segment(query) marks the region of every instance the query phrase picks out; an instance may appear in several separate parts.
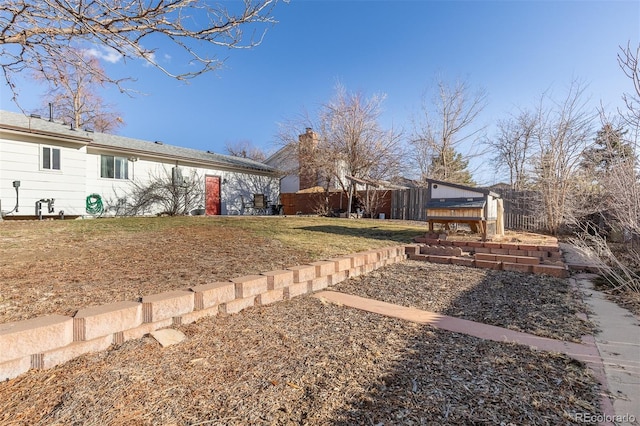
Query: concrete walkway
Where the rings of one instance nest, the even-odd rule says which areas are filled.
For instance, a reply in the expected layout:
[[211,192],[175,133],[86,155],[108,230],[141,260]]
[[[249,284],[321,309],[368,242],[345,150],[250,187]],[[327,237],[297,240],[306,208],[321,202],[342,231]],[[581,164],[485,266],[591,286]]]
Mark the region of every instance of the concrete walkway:
[[[583,344],[561,341],[537,336],[504,328],[397,305],[380,301],[332,291],[322,291],[313,296],[325,301],[391,317],[428,325],[445,330],[461,333],[489,340],[527,345],[535,350],[563,353],[588,365],[602,385],[604,390],[609,390],[614,398],[614,406],[607,395],[603,394],[601,400],[601,408],[605,417],[598,423],[602,425],[636,424],[640,417],[638,413],[640,396],[637,373],[640,362],[638,355],[638,345],[624,342],[632,341],[640,329],[636,327],[631,333],[625,326],[630,323],[627,316],[624,326],[620,324],[614,325],[599,317],[593,318],[603,330],[612,327],[621,331],[622,335],[607,334],[606,340],[603,333],[599,334],[597,340],[587,337]],[[607,319],[609,314],[602,312]]]
[[617,424],[640,424],[640,323],[637,318],[628,311],[607,299],[605,294],[594,289],[592,284],[593,274],[579,274],[572,277],[583,294],[585,303],[590,307],[589,318],[601,329],[595,336],[595,343],[601,356],[608,386],[616,415],[628,418],[635,417],[636,423],[628,421],[621,421]]
[[[603,367],[615,414],[621,416],[623,420],[616,423],[621,425],[630,424],[640,424],[640,321],[633,314],[607,299],[605,294],[595,290],[592,281],[597,275],[586,273],[572,275],[571,280],[576,288],[582,292],[583,299],[591,311],[588,316],[601,330],[593,337],[603,362]],[[584,251],[568,243],[559,243],[565,262],[571,271],[597,271],[596,265],[600,263],[598,259],[594,259],[592,254]],[[636,422],[631,422],[632,415]]]

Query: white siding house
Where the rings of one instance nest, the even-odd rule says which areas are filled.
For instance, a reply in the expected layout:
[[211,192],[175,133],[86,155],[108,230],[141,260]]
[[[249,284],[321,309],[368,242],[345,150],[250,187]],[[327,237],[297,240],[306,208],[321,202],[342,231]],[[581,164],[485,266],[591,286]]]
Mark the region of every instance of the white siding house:
[[[184,179],[195,179],[203,192],[203,208],[210,214],[227,214],[242,213],[255,194],[264,194],[267,199],[276,201],[278,196],[279,180],[274,167],[247,159],[228,156],[161,143],[72,129],[68,125],[0,110],[0,210],[3,216],[35,216],[37,201],[54,199],[53,210],[50,214],[44,202],[43,216],[59,216],[63,211],[65,216],[82,216],[87,214],[86,207],[87,197],[93,194],[99,195],[106,207],[105,214],[114,214],[118,205],[127,200],[134,186],[142,186],[155,178],[170,178],[176,169]],[[160,212],[147,210],[147,215]]]

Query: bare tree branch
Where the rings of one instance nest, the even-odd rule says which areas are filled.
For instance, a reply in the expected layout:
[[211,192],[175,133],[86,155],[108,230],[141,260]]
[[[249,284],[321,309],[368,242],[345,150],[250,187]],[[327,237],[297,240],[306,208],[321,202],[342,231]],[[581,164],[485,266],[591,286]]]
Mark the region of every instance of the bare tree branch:
[[[150,0],[123,2],[116,0],[4,0],[0,6],[0,64],[6,82],[17,97],[16,76],[26,70],[42,72],[56,64],[74,64],[78,58],[68,58],[67,53],[71,50],[103,49],[125,60],[143,60],[171,77],[181,80],[189,79],[220,67],[222,60],[212,53],[222,48],[249,48],[260,44],[266,30],[265,25],[276,23],[271,15],[277,0],[244,0],[230,3],[228,8],[202,0]],[[167,41],[181,50],[188,58],[180,64],[189,63],[189,68],[169,69],[158,61],[159,46]],[[123,80],[100,74],[104,81],[115,85],[124,91]],[[93,72],[88,63],[84,62],[79,65],[88,73]],[[248,28],[253,29],[253,33],[246,36],[243,31]]]
[[[431,100],[423,99],[422,117],[416,124],[411,142],[414,160],[420,169],[422,179],[429,177],[444,180],[460,180],[454,177],[456,167],[466,169],[468,162],[458,151],[459,145],[467,140],[475,138],[482,129],[471,130],[471,126],[484,108],[486,103],[486,94],[482,89],[472,94],[467,83],[463,81],[458,82],[453,86],[439,80],[437,84],[437,94]],[[469,172],[461,179],[466,183],[472,180]]]

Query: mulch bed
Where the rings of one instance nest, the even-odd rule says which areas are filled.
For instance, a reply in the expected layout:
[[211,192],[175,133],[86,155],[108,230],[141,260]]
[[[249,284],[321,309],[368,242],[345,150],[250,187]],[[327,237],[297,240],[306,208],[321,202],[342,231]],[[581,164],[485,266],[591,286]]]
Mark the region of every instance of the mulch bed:
[[[104,352],[86,355],[50,370],[32,371],[0,385],[0,424],[52,424],[307,425],[532,424],[579,424],[573,420],[578,413],[599,414],[599,388],[587,367],[563,355],[537,352],[522,346],[482,340],[332,304],[307,296],[262,307],[254,307],[235,315],[222,315],[179,327],[189,338],[180,344],[163,348],[150,337],[127,342]],[[563,281],[526,281],[523,276],[502,275],[469,268],[406,262],[340,284],[334,289],[432,310],[455,314],[500,325],[538,331],[574,339],[580,327],[570,322],[576,308]],[[541,305],[523,302],[537,292],[547,294]],[[498,314],[488,313],[498,295]],[[534,314],[543,308],[544,316]]]
[[579,318],[577,314],[586,312],[588,308],[580,299],[580,295],[570,288],[567,280],[543,275],[536,275],[507,271],[497,271],[415,261],[408,261],[376,270],[365,276],[355,278],[336,285],[335,290],[351,294],[475,321],[560,340],[580,342],[583,335],[590,335],[598,331],[592,323]]

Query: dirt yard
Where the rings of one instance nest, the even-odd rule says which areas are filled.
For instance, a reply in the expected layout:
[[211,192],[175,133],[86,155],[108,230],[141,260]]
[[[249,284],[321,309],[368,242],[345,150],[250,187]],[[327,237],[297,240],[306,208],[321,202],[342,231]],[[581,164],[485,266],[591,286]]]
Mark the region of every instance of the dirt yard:
[[[293,425],[544,424],[573,424],[577,413],[599,414],[599,388],[586,366],[561,355],[536,352],[521,346],[491,342],[371,314],[306,296],[264,307],[255,307],[234,315],[222,315],[179,327],[188,337],[183,343],[165,348],[149,337],[112,346],[108,351],[86,355],[49,370],[33,370],[17,378],[0,384],[0,425],[55,424]],[[414,227],[402,232],[344,226],[336,222],[271,222],[266,232],[250,222],[167,226],[165,222],[128,222],[127,227],[101,229],[102,224],[70,228],[42,223],[18,224],[0,223],[1,323],[48,313],[72,313],[81,307],[119,300],[126,300],[171,289],[304,263],[321,257],[392,244],[415,233]],[[336,285],[335,290],[439,312],[558,339],[575,341],[595,328],[575,315],[585,309],[565,281],[530,275],[406,261]],[[287,227],[286,237],[277,237],[277,227]]]

